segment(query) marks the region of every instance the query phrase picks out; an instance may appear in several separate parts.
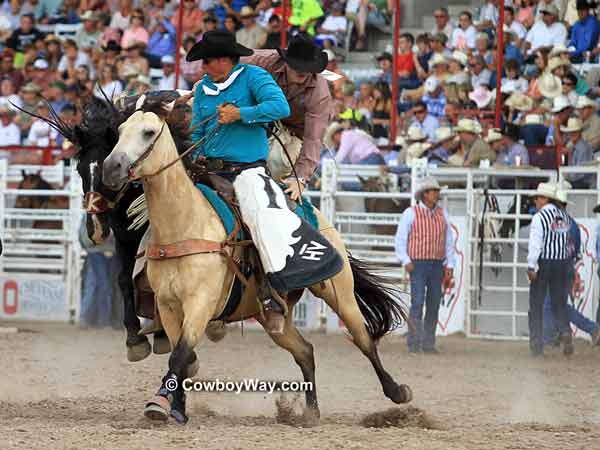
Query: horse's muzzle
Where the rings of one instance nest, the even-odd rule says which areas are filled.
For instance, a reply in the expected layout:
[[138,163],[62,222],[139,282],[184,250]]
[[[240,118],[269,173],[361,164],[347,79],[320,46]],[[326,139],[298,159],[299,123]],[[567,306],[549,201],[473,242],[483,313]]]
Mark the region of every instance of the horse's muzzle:
[[112,154],[104,160],[102,181],[105,186],[114,191],[120,190],[128,180],[130,163],[126,155],[119,153],[115,154]]

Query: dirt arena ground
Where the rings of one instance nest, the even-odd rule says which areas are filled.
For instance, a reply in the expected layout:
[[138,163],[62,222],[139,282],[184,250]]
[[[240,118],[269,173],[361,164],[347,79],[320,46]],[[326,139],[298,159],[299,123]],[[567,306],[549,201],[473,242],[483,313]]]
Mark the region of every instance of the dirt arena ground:
[[[600,350],[578,341],[574,358],[567,361],[556,351],[539,360],[530,360],[526,342],[513,343],[467,340],[458,336],[439,340],[440,356],[408,356],[402,337],[389,337],[380,344],[384,363],[396,379],[412,386],[415,398],[410,409],[387,411],[386,420],[367,418],[368,427],[362,422],[369,414],[382,412],[395,406],[384,397],[368,361],[342,336],[309,335],[316,352],[318,390],[322,416],[320,425],[310,429],[276,423],[276,402],[280,394],[193,394],[188,397],[190,420],[184,428],[174,423],[153,425],[142,416],[143,403],[155,392],[167,363],[167,357],[153,355],[140,363],[128,363],[125,358],[123,333],[111,330],[83,331],[67,325],[27,325],[27,330],[16,334],[0,334],[0,449],[103,450],[228,449],[437,449],[444,450],[467,449],[489,450],[504,449],[600,449]],[[273,380],[300,380],[299,371],[288,354],[276,348],[264,334],[246,331],[243,337],[238,327],[219,344],[206,342],[197,350],[202,365],[198,376],[204,379],[240,379],[252,377]],[[301,404],[288,393],[283,402]],[[395,426],[377,427],[387,423]]]

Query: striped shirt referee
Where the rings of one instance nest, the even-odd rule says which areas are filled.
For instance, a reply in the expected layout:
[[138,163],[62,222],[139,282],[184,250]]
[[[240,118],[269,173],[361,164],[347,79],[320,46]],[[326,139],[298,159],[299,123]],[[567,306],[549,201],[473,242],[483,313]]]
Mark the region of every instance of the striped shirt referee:
[[557,186],[552,183],[540,183],[534,196],[537,212],[531,221],[528,248],[528,277],[530,281],[529,302],[529,318],[530,348],[532,356],[543,356],[543,306],[546,293],[550,293],[553,312],[563,345],[563,351],[565,355],[570,355],[573,351],[572,337],[567,312],[568,291],[570,286],[569,275],[572,262],[569,258],[569,236],[571,220],[565,211],[559,208],[556,203],[560,200],[557,195]]

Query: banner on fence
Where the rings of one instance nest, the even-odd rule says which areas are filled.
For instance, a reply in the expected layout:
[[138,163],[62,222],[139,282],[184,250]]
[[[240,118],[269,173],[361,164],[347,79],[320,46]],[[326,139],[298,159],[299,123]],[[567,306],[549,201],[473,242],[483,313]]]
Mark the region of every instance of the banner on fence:
[[0,309],[0,319],[36,320],[53,321],[68,321],[70,317],[69,305],[66,293],[66,286],[64,280],[32,278],[25,275],[0,277],[0,283],[2,295],[2,301]]

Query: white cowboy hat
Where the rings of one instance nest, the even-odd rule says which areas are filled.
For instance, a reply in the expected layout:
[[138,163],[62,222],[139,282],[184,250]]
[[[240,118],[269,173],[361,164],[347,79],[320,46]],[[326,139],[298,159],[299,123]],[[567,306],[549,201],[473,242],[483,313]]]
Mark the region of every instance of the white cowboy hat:
[[527,112],[533,109],[534,104],[533,99],[519,92],[515,92],[506,100],[505,105],[518,111]]
[[409,165],[411,164],[413,160],[419,159],[424,153],[432,147],[431,144],[422,142],[417,142],[412,144],[407,148],[406,155],[406,164]]
[[429,62],[429,66],[432,68],[438,65],[444,64],[448,64],[448,62],[446,58],[442,55],[436,52]]
[[503,135],[499,129],[495,129],[493,128],[488,131],[487,138],[486,136],[485,141],[489,144],[502,140],[504,136]]
[[406,140],[405,136],[399,135],[398,135],[395,140],[395,145],[400,147],[403,148],[406,146]]
[[562,96],[559,96],[554,98],[551,112],[556,113],[558,113],[562,111],[567,108],[572,106],[569,100],[566,96],[560,95]]
[[565,180],[564,180],[559,183],[556,184],[556,199],[560,202],[566,204],[573,204],[572,202],[568,201],[568,193],[567,191],[572,188],[571,184]]
[[436,190],[440,191],[442,188],[436,179],[430,176],[427,176],[422,179],[419,183],[417,187],[416,192],[418,194],[425,191],[432,190]]
[[328,127],[324,135],[323,142],[326,147],[331,149],[334,148],[333,137],[338,131],[343,131],[344,129],[343,125],[338,122],[332,122]]
[[440,127],[435,130],[435,133],[436,143],[439,144],[451,139],[454,139],[456,136],[452,128],[448,127]]
[[577,117],[572,117],[568,119],[567,126],[565,127],[561,126],[560,131],[564,133],[568,133],[581,131],[583,127],[582,120]]
[[556,189],[556,185],[553,183],[547,183],[541,182],[538,186],[536,191],[534,192],[533,197],[545,197],[549,199],[557,200]]
[[463,119],[465,118],[459,120],[458,124],[455,128],[454,131],[458,133],[461,132],[465,132],[474,134],[479,135],[482,131],[481,125],[473,119]]
[[569,46],[571,47],[567,47],[562,43],[559,44],[554,46],[550,52],[548,57],[552,58],[556,56],[558,56],[563,53],[570,53],[576,50],[575,47]]
[[148,76],[141,74],[139,74],[136,79],[135,81],[138,83],[143,84],[147,86],[151,86],[151,80]]
[[555,76],[550,73],[543,73],[538,80],[538,88],[543,96],[552,99],[561,95],[562,93],[562,82],[560,78]]
[[505,24],[504,23],[503,28],[504,34],[511,34],[515,36],[517,36],[517,33],[510,27]]
[[427,139],[427,136],[422,128],[417,126],[412,126],[408,128],[406,140],[410,142],[414,142],[423,141]]
[[591,107],[595,109],[598,109],[598,104],[593,100],[586,96],[579,96],[577,102],[575,106],[576,109],[583,109],[587,107]]
[[556,69],[563,66],[568,67],[570,66],[570,63],[559,57],[553,57],[549,59],[547,71],[551,73]]
[[435,77],[428,77],[424,84],[424,89],[425,93],[432,93],[436,91],[440,86],[439,80]]
[[464,52],[457,50],[456,50],[451,54],[452,55],[448,58],[455,61],[462,65],[464,68],[468,63],[468,57]]
[[541,7],[539,11],[541,14],[546,13],[554,16],[557,17],[559,16],[559,12],[558,8],[555,4],[551,3],[553,4],[547,4]]
[[478,86],[476,89],[468,94],[469,99],[476,103],[477,107],[481,109],[488,106],[492,99],[492,93],[488,89],[483,86]]
[[542,115],[538,114],[529,114],[525,116],[524,124],[527,125],[543,125],[543,119]]

